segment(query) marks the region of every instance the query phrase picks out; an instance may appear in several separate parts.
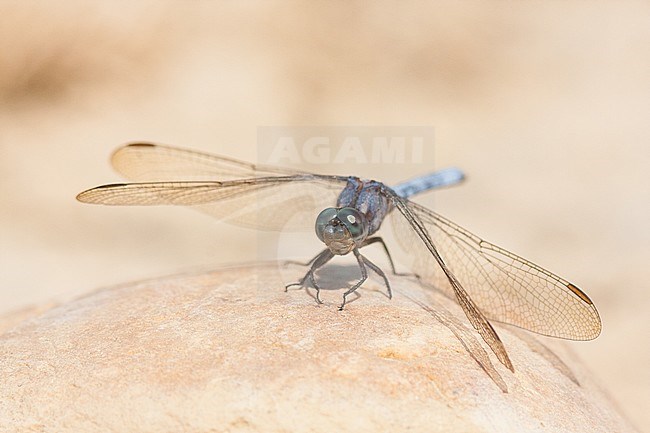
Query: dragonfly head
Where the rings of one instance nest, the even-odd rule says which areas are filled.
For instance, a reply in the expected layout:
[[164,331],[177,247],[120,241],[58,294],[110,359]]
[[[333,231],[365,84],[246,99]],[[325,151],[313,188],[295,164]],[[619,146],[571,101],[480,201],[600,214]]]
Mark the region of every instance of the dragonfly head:
[[339,255],[344,255],[350,252],[367,237],[368,231],[368,226],[364,216],[358,210],[348,207],[341,208],[327,208],[318,215],[315,226],[315,230],[318,237],[321,241],[325,243],[332,253]]

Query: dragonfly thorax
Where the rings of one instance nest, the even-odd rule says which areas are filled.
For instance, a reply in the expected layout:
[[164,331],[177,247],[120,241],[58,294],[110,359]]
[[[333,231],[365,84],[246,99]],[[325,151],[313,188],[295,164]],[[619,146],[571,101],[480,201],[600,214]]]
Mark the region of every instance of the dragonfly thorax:
[[354,208],[346,207],[341,208],[327,208],[320,213],[316,220],[315,229],[317,235],[320,240],[325,243],[332,253],[338,255],[345,255],[361,244],[368,234],[368,226],[363,215]]

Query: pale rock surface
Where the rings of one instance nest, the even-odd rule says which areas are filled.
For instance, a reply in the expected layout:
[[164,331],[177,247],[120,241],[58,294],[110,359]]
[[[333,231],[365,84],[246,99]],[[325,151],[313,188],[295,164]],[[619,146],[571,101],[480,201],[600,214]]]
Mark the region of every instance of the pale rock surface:
[[[294,265],[264,264],[139,282],[100,290],[63,305],[27,310],[0,320],[0,432],[372,432],[397,431],[426,432],[625,432],[634,431],[564,345],[510,327],[496,325],[515,367],[515,374],[503,367],[484,347],[455,302],[409,278],[392,276],[394,298],[389,300],[380,281],[368,281],[342,312],[338,311],[342,290],[323,290],[324,305],[316,305],[312,291],[283,289],[284,280],[301,276],[305,269]],[[330,266],[321,273],[323,287],[341,288],[357,277],[354,267]]]

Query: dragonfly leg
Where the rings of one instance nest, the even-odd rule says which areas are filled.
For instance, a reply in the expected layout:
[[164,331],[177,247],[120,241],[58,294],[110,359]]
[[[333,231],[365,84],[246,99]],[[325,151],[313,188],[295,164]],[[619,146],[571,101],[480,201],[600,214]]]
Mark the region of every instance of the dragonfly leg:
[[320,286],[316,283],[314,274],[317,269],[321,267],[334,257],[333,253],[329,249],[325,249],[310,261],[311,267],[304,277],[297,282],[288,284],[285,287],[285,292],[287,292],[289,287],[294,286],[298,286],[303,287],[308,278],[316,290],[316,299],[317,303],[321,304],[323,303],[320,297]]
[[389,299],[392,299],[392,291],[388,280],[385,274],[376,264],[372,263],[369,259],[364,256],[360,254],[361,257],[365,264],[377,274],[382,277],[386,285]]
[[286,260],[285,263],[298,264],[296,265],[305,266],[311,266],[318,258],[323,252],[321,251],[315,256],[307,262],[298,261],[294,260]]
[[357,283],[344,293],[343,298],[343,303],[339,306],[339,311],[342,311],[347,301],[347,296],[349,295],[358,289],[368,277],[367,271],[365,267],[364,261],[364,257],[360,253],[356,247],[353,251],[357,259],[362,275],[362,277]]
[[315,289],[316,289],[316,300],[318,304],[322,304],[323,303],[320,297],[320,286],[316,283],[313,269],[310,269],[306,276],[309,276],[310,281]]
[[375,236],[365,240],[361,247],[365,247],[374,243],[379,243],[381,244],[390,264],[392,273],[393,275],[402,276],[414,276],[418,278],[420,277],[416,274],[412,273],[405,273],[397,272],[393,261],[390,253],[383,239],[379,236]]

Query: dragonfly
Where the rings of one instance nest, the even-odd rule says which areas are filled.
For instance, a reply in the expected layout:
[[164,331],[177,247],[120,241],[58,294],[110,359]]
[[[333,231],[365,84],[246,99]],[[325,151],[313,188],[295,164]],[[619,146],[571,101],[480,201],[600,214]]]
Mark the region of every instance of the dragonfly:
[[[356,291],[367,279],[369,268],[383,278],[390,298],[393,294],[386,274],[358,250],[378,242],[387,253],[394,275],[395,267],[383,239],[375,234],[388,216],[398,241],[411,259],[411,272],[424,283],[433,286],[457,301],[471,324],[503,365],[514,372],[514,367],[502,342],[490,321],[506,323],[543,335],[572,340],[592,340],[601,333],[601,319],[593,302],[581,289],[563,278],[523,258],[481,238],[448,219],[410,199],[417,194],[459,182],[464,177],[459,169],[440,170],[391,187],[380,182],[352,176],[326,175],[273,166],[257,165],[225,157],[153,143],[130,143],[119,148],[112,154],[111,163],[115,170],[133,183],[107,184],[81,192],[77,197],[80,202],[107,205],[178,205],[191,207],[229,223],[250,228],[277,231],[297,231],[314,230],[326,248],[306,265],[311,267],[299,282],[290,284],[303,286],[309,281],[316,290],[316,301],[321,303],[315,272],[335,256],[352,253],[356,258],[362,277],[344,293],[340,310],[344,307],[348,296]],[[294,217],[304,212],[316,215],[316,219]]]

